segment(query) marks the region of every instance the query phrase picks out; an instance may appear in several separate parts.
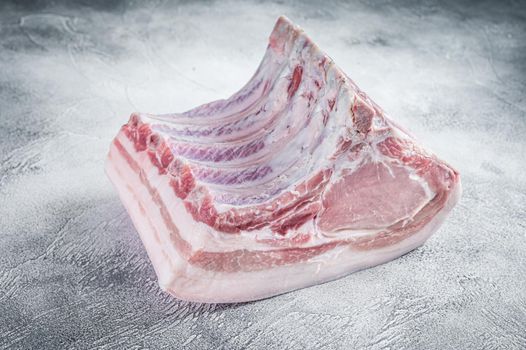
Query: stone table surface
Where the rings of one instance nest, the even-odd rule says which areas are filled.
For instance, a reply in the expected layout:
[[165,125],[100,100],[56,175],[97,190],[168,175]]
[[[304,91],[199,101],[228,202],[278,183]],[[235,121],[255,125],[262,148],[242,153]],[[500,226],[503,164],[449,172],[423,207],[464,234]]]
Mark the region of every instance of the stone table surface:
[[[0,349],[137,349],[141,348],[238,349],[526,349],[526,8],[525,2],[387,1],[323,2],[323,6],[301,1],[212,1],[208,2],[132,1],[3,1],[0,6]],[[210,100],[227,97],[243,85],[254,72],[262,56],[275,20],[283,13],[300,25],[353,79],[397,121],[408,128],[429,148],[461,171],[464,191],[461,201],[435,236],[420,248],[392,262],[332,282],[257,302],[229,305],[202,305],[179,301],[161,292],[140,240],[102,168],[110,141],[132,111],[163,113],[181,111]]]

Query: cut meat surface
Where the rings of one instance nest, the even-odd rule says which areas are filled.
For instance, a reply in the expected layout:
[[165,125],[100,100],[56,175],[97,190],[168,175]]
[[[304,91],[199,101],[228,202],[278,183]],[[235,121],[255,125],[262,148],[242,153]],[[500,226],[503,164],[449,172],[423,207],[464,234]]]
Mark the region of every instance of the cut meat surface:
[[134,113],[111,143],[106,169],[144,244],[157,274],[162,289],[181,299],[200,302],[239,302],[259,299],[335,279],[355,271],[392,260],[423,244],[438,228],[460,197],[461,187],[459,173],[418,144],[416,140],[400,128],[321,51],[301,29],[280,16],[271,35],[266,53],[255,75],[241,90],[229,98],[209,103],[183,113],[157,115]]

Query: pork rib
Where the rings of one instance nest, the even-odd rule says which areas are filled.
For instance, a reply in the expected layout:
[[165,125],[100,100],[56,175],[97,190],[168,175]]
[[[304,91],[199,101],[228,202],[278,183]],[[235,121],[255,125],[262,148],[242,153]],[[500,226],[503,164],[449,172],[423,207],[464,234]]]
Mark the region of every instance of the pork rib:
[[421,245],[440,225],[461,196],[460,176],[455,170],[419,145],[414,138],[398,126],[323,53],[302,30],[284,17],[280,16],[271,35],[265,56],[253,77],[241,90],[229,98],[209,103],[183,113],[159,115],[133,113],[111,144],[106,169],[144,244],[155,269],[162,289],[181,299],[202,302],[238,302],[259,299],[338,278],[354,271],[389,261]]

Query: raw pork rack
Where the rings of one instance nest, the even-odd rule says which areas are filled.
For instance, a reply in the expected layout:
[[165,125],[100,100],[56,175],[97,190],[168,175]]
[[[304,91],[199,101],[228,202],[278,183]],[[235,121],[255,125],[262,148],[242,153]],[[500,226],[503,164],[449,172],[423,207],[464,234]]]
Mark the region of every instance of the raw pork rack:
[[438,228],[459,198],[461,190],[459,173],[420,146],[413,137],[398,126],[323,53],[302,30],[284,17],[280,16],[270,37],[266,53],[256,73],[243,88],[228,99],[209,103],[183,113],[161,115],[133,114],[112,142],[106,169],[144,244],[155,269],[162,289],[181,299],[202,302],[238,302],[259,299],[338,278],[355,271],[392,260],[423,244]]

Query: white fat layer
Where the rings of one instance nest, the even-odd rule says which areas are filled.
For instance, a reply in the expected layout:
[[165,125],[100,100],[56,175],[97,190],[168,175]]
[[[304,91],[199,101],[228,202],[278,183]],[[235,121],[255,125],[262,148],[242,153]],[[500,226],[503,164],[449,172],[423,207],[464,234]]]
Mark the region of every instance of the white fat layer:
[[[178,252],[169,256],[166,250],[171,248],[172,244],[161,243],[154,238],[157,236],[165,236],[165,229],[156,229],[150,217],[151,214],[155,214],[151,209],[151,199],[145,200],[140,198],[140,196],[134,192],[133,188],[137,188],[142,187],[134,176],[126,175],[129,170],[124,168],[118,169],[115,163],[119,163],[119,156],[113,146],[110,150],[110,154],[106,164],[106,173],[114,185],[124,206],[129,214],[136,229],[139,234],[158,277],[159,283],[163,283],[165,276],[171,276],[173,272],[186,263]],[[156,222],[156,227],[161,226],[160,222]],[[140,206],[147,212],[143,213]]]

